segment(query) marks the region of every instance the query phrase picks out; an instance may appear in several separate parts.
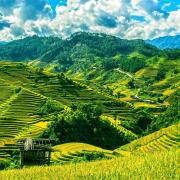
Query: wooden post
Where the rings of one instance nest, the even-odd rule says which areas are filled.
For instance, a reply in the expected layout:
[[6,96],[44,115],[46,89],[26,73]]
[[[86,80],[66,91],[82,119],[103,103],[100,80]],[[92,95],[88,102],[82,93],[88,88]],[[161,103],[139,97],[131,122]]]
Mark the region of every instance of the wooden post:
[[20,151],[20,167],[22,168],[24,164],[24,155],[23,151]]
[[50,165],[51,153],[51,151],[49,151],[48,154],[48,160],[47,164]]

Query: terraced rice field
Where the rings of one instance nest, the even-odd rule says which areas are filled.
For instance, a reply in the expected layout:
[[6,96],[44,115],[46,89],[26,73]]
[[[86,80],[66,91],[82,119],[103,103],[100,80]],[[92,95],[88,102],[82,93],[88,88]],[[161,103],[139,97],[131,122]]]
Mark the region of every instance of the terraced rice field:
[[117,119],[116,120],[113,118],[109,116],[102,116],[102,118],[103,120],[108,122],[117,129],[119,133],[124,134],[124,136],[128,137],[133,140],[138,138],[138,136],[134,133],[132,131],[128,130],[122,126],[121,125],[121,121]]
[[[75,83],[71,81],[59,79],[57,76],[53,75],[39,74],[32,68],[20,63],[12,63],[0,62],[0,92],[1,90],[0,99],[0,150],[2,146],[2,148],[4,153],[4,146],[8,145],[8,144],[12,145],[14,143],[6,141],[7,142],[3,144],[4,140],[9,138],[16,139],[26,137],[38,137],[47,126],[47,122],[42,121],[48,121],[49,117],[40,118],[36,115],[35,115],[38,109],[46,99],[48,97],[60,102],[65,105],[69,105],[74,102],[85,103],[90,102],[97,103],[103,109],[103,113],[108,114],[112,114],[116,111],[123,118],[127,119],[132,115],[131,108],[127,108],[115,106],[106,106],[102,103],[109,101],[114,101],[114,100],[99,93],[95,92],[91,89],[80,84]],[[16,92],[14,90],[20,87],[20,91]]]
[[36,179],[40,180],[59,179],[64,180],[71,179],[69,180],[86,179],[98,180],[105,179],[110,179],[114,180],[118,179],[127,180],[133,180],[131,179],[138,180],[140,179],[145,180],[179,180],[179,171],[178,167],[179,163],[179,151],[174,150],[172,151],[151,153],[147,153],[141,156],[135,155],[132,154],[130,157],[120,157],[107,160],[107,159],[99,161],[92,162],[72,163],[63,165],[59,165],[47,166],[46,167],[42,166],[37,167],[37,166],[20,169],[8,170],[0,171],[1,180],[19,180],[24,179],[29,180]]
[[[104,104],[110,101],[114,102],[118,100],[116,100],[111,98],[103,95],[103,94],[96,92],[89,88],[71,81],[63,82],[60,81],[57,76],[51,76],[53,75],[50,76],[41,78],[39,77],[38,85],[37,86],[31,85],[33,86],[29,85],[26,87],[33,90],[33,91],[43,95],[47,97],[49,97],[60,102],[65,105],[69,106],[73,103],[95,103],[102,108],[103,113],[109,115],[113,115],[111,114],[117,113],[119,117],[126,119],[132,118],[130,119],[135,118],[134,114],[131,107],[128,107],[116,105],[106,105]],[[32,76],[31,79],[33,81],[38,77],[36,76]]]
[[98,104],[103,109],[103,113],[111,115],[115,112],[120,116],[125,119],[132,118],[134,118],[134,115],[132,111],[132,108],[128,107],[111,106],[107,106],[103,105],[105,103],[103,102],[111,101],[115,101],[114,99],[107,97],[100,93],[96,92],[89,88],[84,86],[83,84],[78,84],[71,81],[65,80],[64,82],[56,76],[53,75],[39,74],[33,69],[20,63],[0,63],[0,77],[4,77],[3,78],[6,82],[15,86],[17,86],[24,87],[37,93],[61,102],[62,104],[69,105],[73,103],[73,102],[80,103],[85,103],[90,102]]
[[0,106],[0,157],[2,158],[6,158],[10,155],[12,151],[17,150],[16,143],[16,139],[26,137],[36,137],[42,133],[43,131],[47,126],[47,122],[39,122],[40,120],[34,113],[37,111],[45,100],[46,99],[42,96],[25,89],[22,88],[20,92],[11,94],[11,96],[4,101]]
[[23,129],[23,131],[19,133],[16,137],[16,139],[23,138],[28,138],[26,137],[34,138],[38,138],[47,127],[48,126],[48,122],[42,122],[44,121],[40,122],[30,125]]
[[14,88],[9,85],[8,86],[5,82],[5,80],[0,79],[0,95],[1,93],[0,98],[0,104],[5,102],[7,99],[11,97],[11,96],[14,92]]
[[142,153],[151,152],[169,150],[175,148],[179,148],[180,144],[180,123],[179,123],[177,124],[176,124],[166,128],[164,128],[158,131],[147,136],[143,137],[128,144],[117,149],[117,153],[118,151],[119,150],[123,150],[133,152],[144,152]]
[[85,152],[86,153],[95,152],[99,152],[104,153],[105,157],[108,158],[112,158],[113,156],[113,152],[108,150],[103,149],[95,146],[83,143],[65,143],[67,144],[58,145],[53,147],[54,152],[52,154],[52,162],[58,163],[69,162],[74,160],[78,158],[83,158]]
[[9,103],[9,104],[4,105],[4,108],[2,104],[1,109],[5,109],[1,111],[0,116],[0,137],[14,137],[19,133],[27,126],[35,123],[38,121],[35,115],[33,114],[40,108],[41,104],[46,100],[43,97],[32,92],[22,89],[21,93],[20,91],[16,96],[12,97]]
[[[103,115],[111,118],[108,120],[113,126],[117,128],[119,132],[129,136],[133,139],[137,138],[136,134],[129,131],[117,124],[111,117],[116,113],[119,119],[123,121],[131,120],[136,118],[133,108],[127,105],[122,106],[115,103],[115,105],[107,105],[107,102],[115,102],[116,100],[106,96],[82,85],[66,80],[64,82],[55,75],[38,74],[33,68],[30,68],[20,63],[0,63],[0,92],[1,90],[0,99],[0,157],[6,157],[7,154],[5,150],[15,149],[15,141],[12,142],[8,139],[12,138],[16,139],[26,137],[38,137],[47,126],[48,122],[42,122],[48,120],[48,116],[42,119],[35,115],[37,111],[45,100],[47,96],[68,106],[74,102],[83,103],[88,103],[90,102],[98,104],[103,110]],[[157,150],[169,146],[175,147],[178,144],[174,142],[180,141],[177,137],[172,138],[173,134],[171,134],[171,138],[167,135],[160,138],[154,138],[154,142],[150,143],[145,143],[138,148],[138,151],[146,152],[147,151]],[[66,161],[75,157],[81,156],[83,151],[89,151],[90,147],[86,145],[85,149],[79,147],[83,146],[78,145],[79,151],[70,151],[68,155],[62,151],[62,147],[60,147],[60,152],[54,152],[54,160],[64,160]],[[20,91],[15,93],[16,87],[20,87]],[[96,147],[91,147],[90,151],[96,151]],[[73,145],[72,147],[77,147]]]

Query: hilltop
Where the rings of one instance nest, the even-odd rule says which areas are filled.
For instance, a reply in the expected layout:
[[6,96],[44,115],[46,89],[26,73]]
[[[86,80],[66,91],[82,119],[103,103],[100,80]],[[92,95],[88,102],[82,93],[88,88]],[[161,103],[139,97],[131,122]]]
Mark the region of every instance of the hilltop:
[[175,35],[177,36],[167,36],[156,38],[151,40],[147,40],[146,42],[161,49],[180,49],[180,35]]
[[87,57],[92,58],[92,56],[97,57],[112,57],[119,53],[126,55],[136,51],[146,56],[151,56],[160,53],[160,50],[146,43],[142,40],[130,40],[122,39],[112,36],[104,34],[87,33],[83,32],[73,34],[69,39],[63,39],[56,37],[42,37],[34,36],[9,42],[0,48],[0,59],[3,60],[19,61],[34,60],[38,59],[43,62],[58,62],[63,65],[70,65],[74,64],[74,62],[83,57]]

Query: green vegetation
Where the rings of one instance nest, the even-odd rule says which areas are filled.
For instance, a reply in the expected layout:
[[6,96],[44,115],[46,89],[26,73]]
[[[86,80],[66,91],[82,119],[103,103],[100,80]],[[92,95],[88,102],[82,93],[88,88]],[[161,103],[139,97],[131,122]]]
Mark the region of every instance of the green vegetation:
[[42,105],[40,108],[39,110],[38,108],[37,114],[42,116],[43,115],[48,115],[48,114],[62,111],[64,109],[63,105],[58,102],[54,101],[51,99],[47,99]]
[[9,170],[0,172],[0,176],[2,180],[11,179],[15,180],[20,179],[26,178],[27,180],[34,179],[39,179],[41,180],[54,178],[55,179],[67,179],[67,177],[70,179],[126,179],[131,180],[132,178],[137,179],[157,179],[161,180],[166,179],[172,179],[177,180],[179,179],[178,166],[178,159],[179,151],[167,151],[169,152],[153,153],[149,153],[142,155],[132,155],[129,157],[122,157],[109,160],[105,160],[87,163],[87,162],[75,164],[71,164],[59,166],[39,167],[34,167],[26,168],[19,170]]
[[128,144],[120,147],[120,148],[115,151],[119,152],[123,151],[121,150],[132,152],[134,153],[139,152],[143,153],[150,152],[162,151],[166,151],[170,150],[174,148],[178,148],[180,144],[180,135],[179,133],[180,123],[173,125],[155,132],[147,136],[145,136],[136,140],[135,140]]
[[108,149],[114,149],[119,146],[131,141],[131,138],[126,136],[122,132],[118,132],[117,128],[113,126],[108,122],[110,121],[103,121],[100,116],[101,115],[101,111],[98,107],[91,104],[75,105],[74,103],[71,108],[67,108],[62,112],[58,115],[56,115],[54,120],[53,121],[50,125],[47,131],[45,131],[43,137],[58,138],[58,143],[60,144],[70,142],[82,142],[91,144],[102,147]]
[[167,108],[167,110],[163,113],[155,120],[151,122],[149,129],[150,132],[153,132],[165,127],[168,127],[169,125],[178,123],[180,119],[180,115],[179,108],[180,110],[179,99],[180,101],[179,97],[174,103],[173,101],[173,104]]
[[105,159],[113,158],[115,153],[113,155],[113,151],[107,150],[91,145],[83,143],[68,143],[59,145],[53,147],[54,152],[52,152],[52,162],[56,164],[58,164],[71,163],[71,162],[75,163],[83,161],[89,161],[101,159]]
[[[63,165],[59,167],[37,167],[23,170],[5,171],[0,174],[1,179],[21,179],[22,175],[28,178],[44,178],[55,177],[63,179],[68,176],[73,178],[112,179],[130,179],[134,178],[147,179],[178,179],[177,172],[177,149],[179,145],[179,91],[180,67],[179,50],[160,50],[140,40],[125,40],[103,34],[77,33],[64,40],[54,37],[30,37],[20,40],[14,41],[2,46],[0,50],[0,64],[0,169],[14,168],[18,167],[17,159],[18,149],[16,143],[17,139],[30,137],[34,138],[41,137],[58,139],[54,144],[51,163]],[[16,61],[10,63],[6,60]],[[74,170],[79,167],[79,171]],[[107,173],[102,173],[104,169]],[[41,172],[41,177],[37,174]],[[158,151],[167,151],[161,153]]]

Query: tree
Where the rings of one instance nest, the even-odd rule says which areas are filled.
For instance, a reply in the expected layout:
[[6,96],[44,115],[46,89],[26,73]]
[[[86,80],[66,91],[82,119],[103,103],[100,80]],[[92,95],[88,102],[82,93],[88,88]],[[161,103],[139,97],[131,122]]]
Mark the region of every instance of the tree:
[[134,80],[130,80],[128,83],[128,86],[132,89],[136,88],[135,87]]
[[80,142],[92,144],[98,146],[105,148],[112,149],[116,148],[125,143],[129,142],[129,139],[122,134],[118,133],[117,129],[112,126],[108,122],[101,120],[101,110],[97,105],[89,104],[72,104],[74,105],[70,108],[65,107],[64,111],[54,117],[54,120],[50,125],[43,135],[43,137],[47,137],[56,138],[58,139],[58,144],[60,143],[75,142]]
[[156,78],[156,80],[160,81],[160,80],[164,79],[166,74],[166,70],[161,67],[158,72]]

